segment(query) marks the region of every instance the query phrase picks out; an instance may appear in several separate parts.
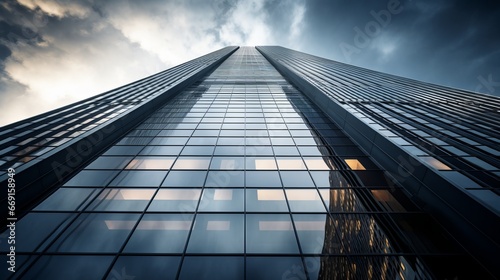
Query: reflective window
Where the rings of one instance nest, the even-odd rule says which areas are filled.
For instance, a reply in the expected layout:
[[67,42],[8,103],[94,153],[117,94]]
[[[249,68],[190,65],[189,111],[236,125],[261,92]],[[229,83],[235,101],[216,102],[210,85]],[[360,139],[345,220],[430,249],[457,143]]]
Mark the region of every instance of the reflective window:
[[82,170],[63,186],[79,186],[83,187],[88,186],[95,186],[100,187],[105,186],[117,175],[119,171],[112,171]]
[[165,177],[168,171],[123,171],[111,182],[110,186],[136,187],[155,187],[159,186]]
[[129,157],[111,157],[101,156],[94,161],[85,168],[86,169],[121,169],[133,158]]
[[326,212],[325,208],[318,193],[316,189],[285,189],[286,196],[290,206],[290,210],[293,212]]
[[246,211],[253,212],[288,212],[288,206],[287,206],[284,193],[282,189],[246,189]]
[[184,249],[188,235],[192,225],[193,215],[187,214],[146,214],[140,221],[125,248],[123,252],[134,253],[138,253],[142,252],[147,253],[182,253]]
[[216,279],[225,280],[244,279],[244,258],[231,256],[227,257],[219,256],[185,256],[180,273],[180,279],[188,279],[211,280]]
[[243,253],[244,245],[243,220],[243,214],[198,214],[196,217],[195,224],[188,244],[187,253]]
[[246,171],[246,177],[245,175],[246,183],[246,187],[280,187],[282,186],[279,174],[277,171]]
[[178,268],[180,264],[181,257],[173,256],[120,256],[114,265],[107,279],[112,280],[127,279],[141,279],[139,278],[155,280],[174,280],[176,276]]
[[210,157],[179,157],[176,161],[173,167],[173,169],[181,169],[204,170],[208,169],[210,161]]
[[41,211],[73,211],[82,209],[85,205],[94,198],[101,189],[85,188],[60,188],[36,207],[34,210]]
[[77,280],[96,279],[102,279],[113,260],[113,256],[69,256],[47,255],[41,257],[28,271],[23,278],[28,279],[73,279]]
[[169,169],[172,165],[175,159],[176,158],[170,157],[136,157],[124,168],[127,169]]
[[355,159],[344,159],[344,160],[349,167],[350,169],[355,170],[365,170],[365,167],[361,164],[359,160]]
[[246,232],[247,240],[246,245],[247,253],[286,253],[295,254],[299,252],[297,243],[291,220],[289,214],[247,214],[246,227]]
[[204,189],[198,211],[214,211],[218,212],[237,211],[244,211],[244,190],[240,189],[209,189]]
[[204,183],[207,172],[205,171],[170,171],[164,181],[162,186],[175,187],[202,187]]
[[312,180],[307,171],[280,171],[280,176],[281,176],[284,187],[313,187],[314,185],[313,181]]
[[276,170],[277,166],[274,158],[268,157],[247,157],[246,160],[246,166],[245,166],[247,170]]
[[102,191],[100,195],[96,198],[92,204],[90,204],[87,210],[102,211],[143,211],[155,192],[155,190],[151,189],[115,189],[107,188]]
[[172,189],[160,189],[155,196],[153,200],[148,208],[148,211],[164,211],[183,212],[188,211],[192,212],[196,209],[201,192],[201,189]]
[[139,216],[138,214],[82,214],[77,219],[49,249],[52,252],[117,252],[123,244],[125,240],[136,223]]

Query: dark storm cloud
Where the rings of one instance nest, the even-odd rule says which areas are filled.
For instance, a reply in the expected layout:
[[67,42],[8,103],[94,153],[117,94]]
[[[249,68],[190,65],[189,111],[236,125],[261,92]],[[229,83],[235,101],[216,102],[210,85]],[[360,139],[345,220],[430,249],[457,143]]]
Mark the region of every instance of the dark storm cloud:
[[449,86],[500,95],[500,37],[496,34],[500,25],[500,12],[497,1],[393,0],[309,0],[220,0],[214,1],[192,0],[107,1],[19,0],[8,0],[0,2],[0,110],[11,117],[0,119],[0,125],[76,101],[170,67],[227,45],[280,45],[324,57],[380,71]]
[[[459,1],[419,0],[407,1],[385,0],[382,1],[308,1],[306,19],[307,23],[306,28],[309,43],[303,46],[302,50],[314,50],[318,55],[372,69],[444,85],[493,94],[500,95],[500,73],[500,37],[497,32],[500,25],[500,11],[498,1]],[[385,23],[386,17],[382,16],[377,19],[376,15],[385,15],[391,2],[395,5],[400,4],[401,12],[390,14],[390,19],[384,27],[378,22]],[[356,28],[369,37],[369,44],[365,45],[356,44],[357,35]],[[370,22],[379,23],[379,33],[370,37],[370,31],[377,31]],[[365,31],[368,25],[369,31]]]

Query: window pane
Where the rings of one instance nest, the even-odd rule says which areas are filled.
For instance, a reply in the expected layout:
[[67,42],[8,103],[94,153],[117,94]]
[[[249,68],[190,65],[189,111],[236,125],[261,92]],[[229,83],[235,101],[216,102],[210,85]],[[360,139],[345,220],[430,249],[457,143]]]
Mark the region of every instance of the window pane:
[[220,212],[231,211],[244,211],[244,194],[242,189],[205,189],[199,206],[198,211],[216,211]]
[[279,174],[277,171],[246,171],[246,187],[280,187],[282,186]]
[[173,167],[173,169],[199,169],[204,170],[208,169],[208,168],[210,161],[210,157],[179,157],[175,163]]
[[101,156],[95,160],[84,169],[121,169],[133,158],[129,157],[113,157]]
[[81,214],[77,219],[51,247],[48,251],[67,252],[117,252],[120,248],[139,218],[138,214],[100,214]]
[[175,159],[174,157],[137,157],[131,161],[126,167],[125,169],[169,169],[172,165]]
[[265,212],[288,212],[288,208],[286,202],[283,190],[281,189],[246,189],[246,211]]
[[28,271],[23,278],[28,279],[80,279],[84,280],[89,279],[102,279],[111,263],[113,260],[113,256],[52,256],[42,256]]
[[64,186],[105,186],[117,175],[119,171],[100,171],[88,170],[84,170],[79,172],[79,173],[66,183],[65,182]]
[[243,242],[244,238],[243,229],[243,215],[239,214],[198,214],[196,217],[195,224],[188,244],[187,253],[243,253],[244,246]]
[[202,187],[204,183],[207,172],[205,171],[170,171],[162,185],[162,186],[181,187]]
[[174,280],[179,266],[181,257],[163,256],[120,256],[116,262],[107,279],[110,280],[125,280],[127,279],[131,280],[135,279],[162,280]]
[[283,253],[298,254],[299,252],[290,217],[288,214],[247,214],[247,218],[246,222],[247,226],[247,244],[246,248],[248,253]]
[[146,214],[139,223],[131,238],[125,247],[124,252],[145,253],[182,253],[184,249],[189,231],[190,231],[193,218],[193,215],[187,214]]
[[121,186],[125,187],[129,186],[134,187],[156,187],[160,185],[168,171],[122,171],[113,181],[109,186]]
[[34,210],[41,211],[74,211],[78,209],[82,209],[85,205],[95,197],[100,190],[101,189],[89,188],[60,188],[36,207]]
[[244,258],[231,256],[232,257],[203,256],[196,257],[190,256],[186,256],[183,262],[180,274],[180,279],[214,280],[212,279],[225,280],[244,279]]
[[244,187],[244,171],[209,171],[207,179],[205,186],[208,187]]
[[246,160],[246,164],[245,168],[248,170],[276,170],[277,168],[276,163],[274,158],[270,157],[247,157]]
[[143,211],[151,199],[156,190],[152,189],[115,189],[107,188],[99,195],[89,207],[88,210],[101,211]]
[[201,193],[201,189],[172,189],[160,189],[154,198],[152,202],[148,208],[148,211],[172,211],[176,212],[193,211],[195,210]]
[[288,201],[292,212],[326,212],[325,208],[318,193],[316,189],[289,189],[285,190]]
[[280,171],[280,173],[284,187],[314,187],[314,184],[307,171]]
[[300,257],[247,257],[246,262],[246,275],[247,279],[271,280],[278,279],[306,279],[304,268]]

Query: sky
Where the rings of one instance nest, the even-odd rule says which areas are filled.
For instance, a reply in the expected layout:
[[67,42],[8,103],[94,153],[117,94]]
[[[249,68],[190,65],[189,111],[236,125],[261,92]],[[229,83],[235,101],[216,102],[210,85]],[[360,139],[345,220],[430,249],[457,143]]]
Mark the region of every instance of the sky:
[[1,0],[0,8],[0,127],[92,96],[145,77],[228,45],[279,45],[334,60],[379,71],[461,89],[500,96],[500,2],[496,0],[463,1],[441,0],[256,0],[176,0],[168,1],[100,0]]

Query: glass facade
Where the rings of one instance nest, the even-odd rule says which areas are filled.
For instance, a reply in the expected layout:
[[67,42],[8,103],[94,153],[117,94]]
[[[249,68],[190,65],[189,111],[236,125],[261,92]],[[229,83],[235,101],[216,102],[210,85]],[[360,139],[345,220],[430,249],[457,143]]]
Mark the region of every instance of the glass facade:
[[[434,279],[453,279],[471,273],[483,279],[492,278],[429,213],[413,202],[404,187],[388,179],[391,175],[368,154],[309,98],[280,74],[256,48],[241,47],[214,70],[167,101],[66,181],[46,197],[17,222],[17,272],[0,271],[1,278],[24,279]],[[439,170],[452,166],[422,153],[422,159]],[[3,259],[9,250],[5,241],[0,246]]]

